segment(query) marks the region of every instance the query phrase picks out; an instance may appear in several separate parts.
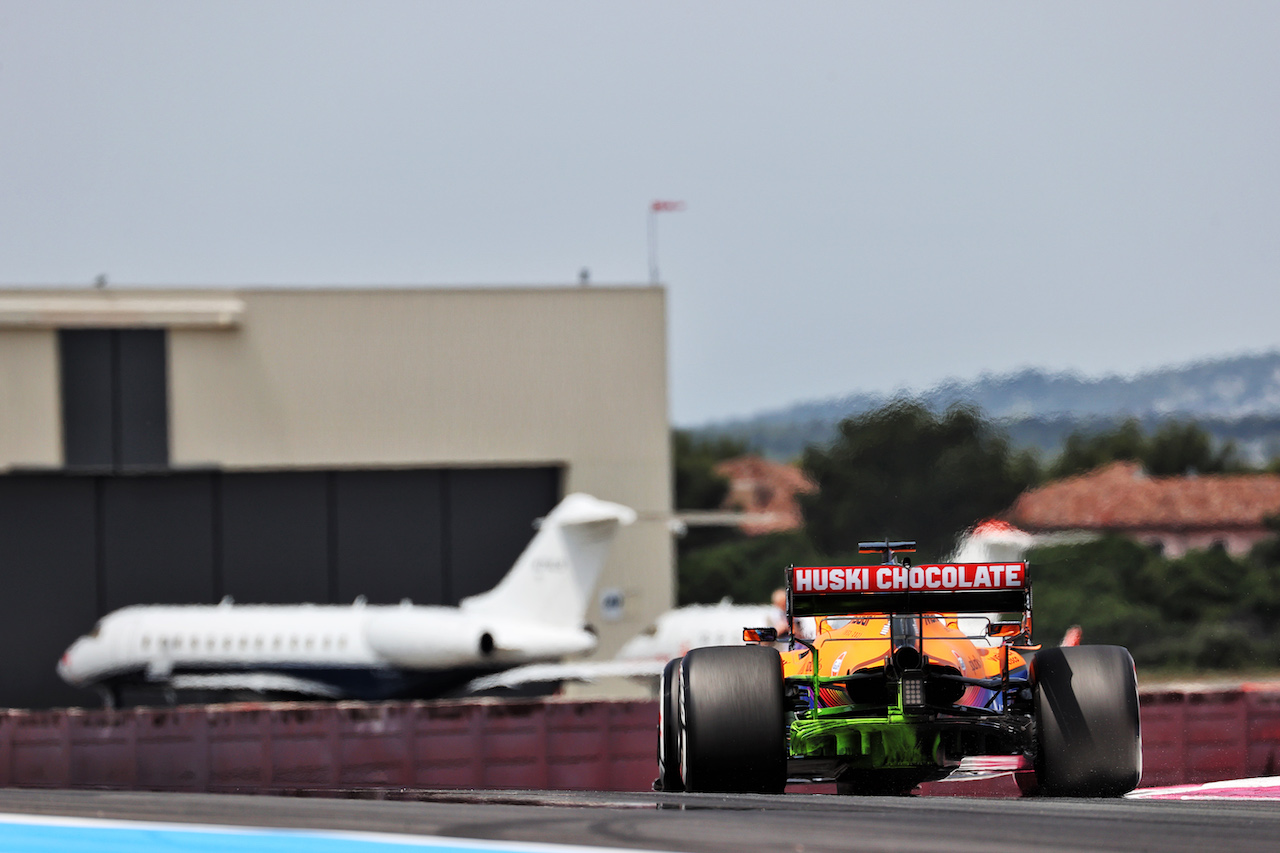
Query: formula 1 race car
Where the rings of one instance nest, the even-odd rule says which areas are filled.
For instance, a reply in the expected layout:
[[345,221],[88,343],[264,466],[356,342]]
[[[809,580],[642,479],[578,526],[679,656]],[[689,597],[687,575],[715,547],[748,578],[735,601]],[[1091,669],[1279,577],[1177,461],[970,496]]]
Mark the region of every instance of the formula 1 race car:
[[[840,794],[905,794],[922,782],[1012,771],[1024,795],[1118,796],[1135,788],[1142,774],[1139,711],[1134,660],[1119,646],[1077,646],[1040,650],[1031,644],[1031,588],[1025,563],[913,565],[901,555],[915,551],[913,542],[870,542],[859,545],[863,553],[882,553],[880,566],[794,567],[786,571],[787,618],[794,632],[784,651],[778,651],[776,628],[746,628],[743,639],[757,644],[697,648],[666,665],[661,684],[657,790],[668,791],[782,793],[788,781],[834,782]],[[809,617],[817,627],[811,640],[794,636],[797,618]]]

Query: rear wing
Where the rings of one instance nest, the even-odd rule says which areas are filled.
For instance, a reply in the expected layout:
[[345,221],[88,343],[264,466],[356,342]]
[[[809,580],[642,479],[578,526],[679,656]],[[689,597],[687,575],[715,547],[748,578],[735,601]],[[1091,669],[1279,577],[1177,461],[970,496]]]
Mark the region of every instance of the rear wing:
[[1027,577],[1027,563],[958,563],[909,566],[897,563],[868,566],[795,567],[787,569],[788,611],[793,618],[878,613],[995,613],[1029,612],[1031,587]]

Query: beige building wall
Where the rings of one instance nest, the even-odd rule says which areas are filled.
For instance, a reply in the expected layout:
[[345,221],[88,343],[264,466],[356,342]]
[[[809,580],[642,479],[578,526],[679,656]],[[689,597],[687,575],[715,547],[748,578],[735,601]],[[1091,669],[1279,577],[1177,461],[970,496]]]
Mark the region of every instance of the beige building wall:
[[599,611],[591,615],[601,631],[601,653],[608,654],[673,603],[673,561],[670,535],[671,491],[667,409],[665,293],[658,286],[488,289],[312,289],[45,291],[0,291],[0,468],[61,465],[56,329],[72,327],[161,327],[169,329],[170,456],[173,467],[214,466],[230,470],[300,468],[563,464],[566,491],[584,491],[632,506],[641,519],[620,536],[600,587],[621,589],[627,597],[622,621],[602,622]]
[[62,460],[59,386],[56,335],[48,330],[24,328],[0,329],[0,470],[21,467],[49,468],[61,465]]

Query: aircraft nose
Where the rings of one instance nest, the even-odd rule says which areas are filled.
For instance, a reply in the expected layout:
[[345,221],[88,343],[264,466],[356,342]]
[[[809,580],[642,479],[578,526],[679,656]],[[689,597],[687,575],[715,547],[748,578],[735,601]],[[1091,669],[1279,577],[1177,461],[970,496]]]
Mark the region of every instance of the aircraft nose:
[[57,674],[65,680],[69,680],[72,669],[72,656],[73,647],[66,650],[61,657],[56,667]]

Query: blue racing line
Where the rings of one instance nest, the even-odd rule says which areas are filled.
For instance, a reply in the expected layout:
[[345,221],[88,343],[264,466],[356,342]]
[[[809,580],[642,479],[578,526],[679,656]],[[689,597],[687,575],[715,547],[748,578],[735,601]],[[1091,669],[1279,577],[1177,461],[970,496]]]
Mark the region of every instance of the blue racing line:
[[0,814],[0,853],[200,853],[231,850],[237,853],[395,853],[401,851],[444,853],[619,853],[615,848],[523,842],[500,842],[402,834],[239,827],[10,814]]

